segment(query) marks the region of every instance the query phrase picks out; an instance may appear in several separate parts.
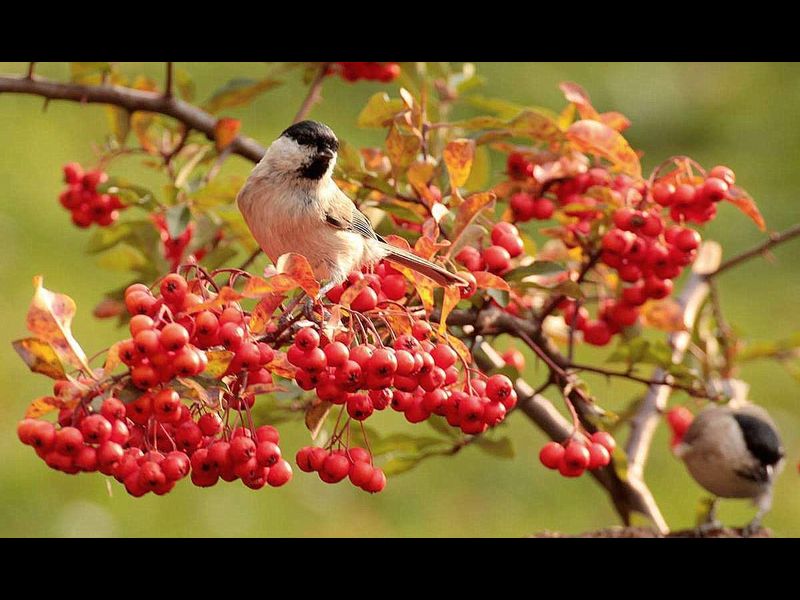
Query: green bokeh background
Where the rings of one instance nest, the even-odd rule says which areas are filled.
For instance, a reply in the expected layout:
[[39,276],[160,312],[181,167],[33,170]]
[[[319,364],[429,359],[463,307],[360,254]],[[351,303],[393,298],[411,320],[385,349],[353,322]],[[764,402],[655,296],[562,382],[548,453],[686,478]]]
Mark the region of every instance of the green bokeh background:
[[[236,483],[201,490],[184,483],[166,497],[131,498],[114,482],[110,497],[103,476],[68,476],[52,471],[15,438],[15,425],[30,400],[49,391],[49,380],[29,374],[8,343],[25,335],[24,317],[32,291],[31,276],[43,273],[46,287],[69,294],[79,303],[74,332],[90,355],[121,336],[111,321],[95,321],[90,311],[103,292],[122,283],[120,274],[98,269],[83,252],[88,233],[74,228],[57,202],[64,162],[92,162],[91,142],[102,140],[108,126],[103,108],[53,101],[44,112],[42,98],[0,94],[0,245],[0,314],[4,341],[0,345],[0,456],[0,536],[521,536],[546,529],[575,533],[618,523],[604,492],[588,477],[568,481],[538,466],[537,451],[546,438],[519,413],[503,428],[513,440],[518,455],[512,460],[497,459],[471,447],[453,457],[425,461],[414,471],[392,478],[384,493],[372,497],[348,485],[329,486],[302,472],[287,487],[254,492]],[[556,85],[566,79],[582,84],[599,110],[620,110],[634,122],[626,134],[634,146],[643,150],[645,171],[672,154],[686,153],[708,166],[722,162],[735,168],[738,180],[757,199],[770,229],[780,229],[800,220],[796,190],[800,187],[800,68],[797,64],[553,63],[478,63],[478,71],[488,79],[483,94],[558,109],[565,103]],[[797,243],[778,248],[775,262],[754,260],[720,280],[724,311],[742,335],[758,339],[776,338],[800,329]],[[766,405],[780,425],[790,461],[777,484],[774,510],[765,522],[778,536],[800,536],[797,463],[800,452],[798,385],[779,365],[765,362],[747,365],[740,374],[752,384],[751,398]],[[647,479],[671,527],[692,526],[701,490],[668,451],[668,435],[662,424],[655,439]],[[335,78],[325,83],[324,100],[311,115],[330,124],[341,137],[360,145],[381,143],[381,132],[355,128],[356,114],[369,96],[385,86],[369,83],[352,85]],[[267,145],[290,122],[306,91],[293,72],[285,85],[263,95],[248,106],[225,113],[243,121],[243,131]],[[727,204],[703,235],[721,242],[729,254],[748,247],[764,236],[742,215]],[[195,79],[200,100],[232,77],[264,75],[264,63],[180,63]],[[612,410],[624,407],[639,389],[590,377],[593,392]],[[721,508],[721,519],[737,525],[750,519],[754,509],[745,501],[726,501]],[[284,453],[293,454],[308,438],[300,424],[282,426]],[[162,78],[163,64],[126,63],[123,70]],[[397,414],[379,415],[374,424],[387,431],[410,428]],[[67,63],[40,64],[40,74],[66,80]],[[132,178],[150,177],[132,162],[120,162],[112,171]],[[247,174],[250,164],[234,156],[225,171]],[[24,63],[2,63],[0,73],[24,73]],[[582,352],[585,360],[602,360],[605,352]],[[528,353],[530,377],[542,377]]]

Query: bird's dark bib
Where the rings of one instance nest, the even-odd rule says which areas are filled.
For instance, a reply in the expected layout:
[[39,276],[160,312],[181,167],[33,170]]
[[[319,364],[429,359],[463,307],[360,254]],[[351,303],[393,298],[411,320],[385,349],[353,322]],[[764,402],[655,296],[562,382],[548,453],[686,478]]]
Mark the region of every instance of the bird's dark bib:
[[784,453],[779,439],[773,427],[762,420],[747,414],[733,414],[734,418],[737,422],[742,432],[747,447],[751,454],[757,458],[762,465],[774,465],[780,461]]
[[302,166],[299,170],[302,177],[313,180],[320,180],[326,172],[330,163],[330,159],[324,156],[316,156],[308,163]]

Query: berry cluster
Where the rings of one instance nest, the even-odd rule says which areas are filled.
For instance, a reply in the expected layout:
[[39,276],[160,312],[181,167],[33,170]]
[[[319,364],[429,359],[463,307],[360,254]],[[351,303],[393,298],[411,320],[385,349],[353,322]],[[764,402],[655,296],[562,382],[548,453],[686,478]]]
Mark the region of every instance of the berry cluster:
[[524,250],[523,242],[516,227],[512,224],[507,222],[500,222],[495,224],[491,232],[491,240],[492,244],[482,249],[471,246],[466,246],[459,251],[455,258],[460,263],[470,272],[487,271],[494,274],[502,274],[510,269],[512,264],[512,259],[522,255]]
[[684,406],[677,406],[672,408],[667,412],[666,417],[667,421],[672,433],[669,447],[673,448],[680,443],[691,425],[694,418],[693,414],[689,409]]
[[669,182],[660,182],[655,184],[652,189],[653,200],[660,205],[669,208],[671,218],[676,222],[688,221],[700,224],[708,222],[716,216],[717,208],[716,203],[728,197],[730,188],[735,182],[735,172],[726,166],[718,165],[711,169],[700,183],[681,183],[677,185]]
[[[407,292],[407,285],[405,277],[384,260],[375,266],[373,273],[365,273],[358,271],[351,272],[346,280],[328,291],[327,298],[335,303],[339,303],[344,292],[349,288],[356,285],[363,285],[363,289],[358,294],[349,304],[352,309],[359,312],[366,312],[374,309],[388,300],[397,301],[405,297]],[[366,279],[366,285],[359,284]]]
[[400,73],[400,67],[398,63],[394,62],[338,62],[334,64],[339,68],[336,70],[344,80],[351,82],[355,82],[362,79],[389,83],[398,77]]
[[207,365],[207,355],[191,341],[207,348],[209,345],[194,317],[185,312],[188,308],[203,301],[200,296],[190,293],[187,281],[178,274],[170,274],[163,279],[160,286],[160,294],[156,297],[144,284],[133,284],[125,290],[125,303],[128,311],[132,316],[128,326],[132,337],[119,343],[119,355],[122,362],[131,368],[131,379],[136,386],[142,389],[150,389],[161,383],[167,383],[176,376],[189,377],[201,374]]
[[558,470],[561,475],[567,477],[579,477],[586,469],[593,470],[607,466],[610,462],[612,453],[617,445],[612,435],[604,431],[599,431],[592,434],[588,440],[572,438],[563,443],[549,442],[543,446],[539,454],[539,459],[544,466],[553,470]]
[[108,179],[107,174],[99,170],[84,171],[80,164],[70,163],[63,167],[65,183],[69,186],[60,194],[59,199],[62,206],[71,212],[72,223],[81,228],[87,228],[93,223],[103,226],[109,226],[118,220],[120,211],[125,207],[118,196],[101,193],[97,192],[97,186]]
[[373,466],[371,454],[368,450],[360,447],[352,447],[348,449],[328,450],[320,447],[306,446],[297,451],[296,462],[301,471],[308,472],[317,472],[321,480],[327,483],[338,483],[347,477],[354,486],[370,493],[377,493],[383,490],[386,484],[386,476],[381,469]]

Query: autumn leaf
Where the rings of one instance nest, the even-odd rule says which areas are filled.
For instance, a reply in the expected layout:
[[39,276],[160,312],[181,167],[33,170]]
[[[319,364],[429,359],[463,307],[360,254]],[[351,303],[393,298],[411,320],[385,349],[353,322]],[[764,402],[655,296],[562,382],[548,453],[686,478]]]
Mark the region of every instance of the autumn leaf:
[[464,361],[468,364],[472,364],[472,357],[470,351],[461,339],[455,336],[445,333],[448,342],[451,346],[461,358]]
[[461,298],[460,291],[456,286],[446,286],[444,289],[444,294],[443,299],[439,326],[438,330],[440,334],[445,334],[447,327],[447,318],[453,309],[457,305]]
[[299,254],[292,253],[288,253],[279,257],[276,266],[279,272],[290,276],[307,294],[313,298],[317,296],[320,289],[320,285],[314,277],[313,271],[307,258]]
[[524,136],[536,140],[540,140],[550,142],[557,142],[563,139],[563,133],[554,119],[540,111],[531,109],[526,109],[509,123],[509,130],[515,135]]
[[593,154],[606,159],[626,173],[637,178],[641,178],[641,165],[638,156],[630,146],[626,139],[618,132],[606,125],[597,121],[584,119],[573,123],[567,131],[567,137],[579,151]]
[[310,406],[305,413],[305,424],[311,433],[311,439],[315,440],[318,436],[330,411],[333,404],[328,401],[319,400]]
[[650,300],[641,307],[640,314],[643,325],[669,333],[686,330],[684,319],[683,311],[679,303],[670,297],[662,300]]
[[578,84],[573,82],[562,82],[559,86],[567,101],[575,105],[582,119],[600,120],[600,116],[591,104],[588,93]]
[[75,302],[67,295],[52,292],[43,287],[43,279],[40,275],[33,278],[35,292],[26,318],[28,330],[41,340],[49,343],[55,351],[62,363],[82,369],[87,373],[91,373],[85,353],[73,336],[71,330],[71,323],[76,311]]
[[227,370],[230,363],[234,356],[233,352],[226,350],[206,350],[206,356],[208,360],[208,363],[202,375],[212,378],[218,378],[223,376]]
[[262,298],[256,305],[251,312],[250,319],[248,325],[251,332],[256,335],[264,333],[268,324],[272,317],[276,309],[281,303],[285,297],[282,293],[269,293]]
[[413,162],[409,167],[406,173],[406,177],[414,190],[425,202],[429,207],[436,203],[436,199],[433,195],[428,185],[434,175],[435,165],[427,161],[418,160]]
[[263,382],[261,383],[254,384],[246,386],[245,392],[250,393],[254,395],[287,391],[287,388],[273,382]]
[[289,363],[285,353],[280,351],[276,351],[274,359],[264,367],[269,371],[274,374],[286,379],[293,379],[296,373],[297,369],[295,366]]
[[435,282],[419,273],[414,270],[413,274],[416,291],[421,300],[426,313],[430,314],[434,306],[434,302],[433,291],[435,286]]
[[390,131],[385,143],[387,154],[392,164],[393,168],[398,169],[404,168],[411,164],[418,152],[421,145],[421,139],[415,135],[402,133],[397,126],[393,126]]
[[245,296],[229,286],[223,286],[215,297],[205,302],[190,307],[185,311],[190,314],[207,310],[216,309],[221,307],[229,303],[239,300]]
[[45,396],[36,399],[29,405],[25,412],[25,418],[38,418],[48,413],[62,408],[74,406],[78,401],[66,402],[58,398],[51,396]]
[[446,146],[443,152],[443,158],[445,162],[452,187],[455,188],[463,186],[469,178],[475,154],[475,144],[474,140],[460,138],[449,142]]
[[611,111],[600,114],[600,120],[601,122],[621,133],[629,127],[631,123],[629,119],[619,112]]
[[496,289],[506,291],[510,291],[509,284],[502,278],[487,271],[477,271],[472,273],[476,280],[478,289]]
[[395,117],[399,113],[405,110],[405,106],[402,99],[391,99],[386,92],[378,92],[371,96],[366,105],[359,114],[357,120],[358,127],[371,127],[375,128],[383,127]]
[[103,372],[104,376],[108,376],[122,361],[119,353],[119,349],[122,343],[123,342],[115,342],[109,349],[104,363]]
[[457,209],[455,220],[451,233],[452,248],[455,248],[459,239],[466,229],[483,209],[491,206],[497,196],[492,192],[480,192],[482,193],[473,194],[464,199]]
[[227,117],[223,117],[218,120],[214,128],[214,136],[216,149],[219,153],[230,145],[239,133],[241,126],[241,122],[237,119]]
[[369,279],[361,279],[354,284],[348,287],[341,295],[339,302],[342,306],[349,308],[352,303],[356,298],[365,288],[369,286]]
[[732,187],[728,195],[725,199],[736,207],[753,221],[757,225],[760,230],[765,231],[766,227],[765,221],[758,208],[755,202],[746,191],[737,187]]
[[238,78],[228,82],[214,93],[212,97],[207,101],[203,107],[207,112],[215,113],[224,108],[230,108],[245,105],[252,101],[256,97],[260,94],[279,85],[281,81],[270,79],[255,80],[242,78]]
[[12,342],[13,347],[27,365],[32,372],[40,373],[45,375],[54,379],[65,379],[66,375],[63,364],[55,350],[49,343],[38,338],[28,338],[17,340]]

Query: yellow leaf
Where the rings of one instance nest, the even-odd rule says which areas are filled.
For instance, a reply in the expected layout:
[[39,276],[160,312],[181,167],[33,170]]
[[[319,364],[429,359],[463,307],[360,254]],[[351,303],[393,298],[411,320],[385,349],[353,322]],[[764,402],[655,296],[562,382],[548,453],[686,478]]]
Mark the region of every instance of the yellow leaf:
[[607,125],[597,121],[584,119],[573,123],[567,131],[567,137],[570,141],[579,151],[593,154],[606,159],[624,172],[637,178],[641,178],[641,165],[637,154],[622,135]]
[[758,208],[754,200],[742,189],[737,187],[733,187],[725,200],[733,204],[756,224],[760,230],[764,231],[766,227],[765,221]]
[[445,162],[452,187],[455,188],[463,186],[469,177],[475,155],[475,144],[474,140],[461,138],[449,142],[446,146],[443,152],[443,158]]
[[252,334],[257,335],[262,334],[266,331],[266,327],[274,313],[285,297],[282,293],[270,293],[263,297],[256,305],[251,312],[248,328]]
[[54,379],[65,379],[66,375],[64,367],[55,350],[50,344],[37,338],[27,338],[14,341],[12,345],[16,351],[27,365],[31,371],[43,374]]
[[498,276],[485,271],[472,272],[475,277],[478,289],[496,289],[506,291],[510,291],[509,285],[505,280]]
[[460,291],[456,286],[448,286],[444,288],[444,293],[439,327],[438,330],[440,334],[445,334],[447,327],[447,318],[452,310],[457,305],[461,298]]
[[417,160],[412,163],[409,167],[406,174],[408,181],[416,192],[425,202],[428,207],[436,202],[436,198],[433,195],[428,185],[434,175],[435,166],[432,162]]
[[289,363],[285,353],[280,351],[275,351],[275,357],[271,362],[267,364],[265,368],[272,373],[281,377],[288,379],[293,379],[297,371],[297,368]]
[[404,102],[400,99],[391,99],[386,92],[379,92],[372,95],[365,106],[359,114],[357,120],[358,127],[383,127],[394,119],[395,115],[405,110]]
[[208,363],[203,373],[204,376],[214,378],[218,378],[224,375],[228,367],[234,356],[233,352],[226,350],[205,350]]
[[222,151],[232,143],[238,134],[241,127],[241,122],[237,119],[227,117],[223,117],[218,120],[214,128],[215,147],[218,152]]
[[643,325],[651,327],[669,333],[686,330],[684,319],[683,311],[679,303],[670,297],[662,300],[650,300],[642,306],[640,314]]
[[563,133],[554,119],[540,111],[531,109],[527,109],[512,120],[509,124],[510,131],[515,135],[524,136],[536,140],[540,140],[550,142],[560,142],[563,138]]
[[43,287],[43,279],[40,275],[33,278],[35,292],[26,318],[28,330],[41,340],[49,343],[55,351],[62,363],[70,365],[84,370],[87,374],[91,373],[85,353],[73,336],[71,330],[71,323],[76,311],[75,302],[67,295],[52,292]]
[[25,412],[25,418],[37,418],[53,411],[61,409],[61,408],[74,406],[77,402],[68,403],[58,398],[50,396],[46,396],[35,399],[28,407]]
[[579,113],[582,119],[600,120],[600,116],[591,104],[588,93],[577,83],[569,82],[562,82],[559,86],[568,102],[570,102],[577,107]]
[[455,220],[451,234],[451,247],[456,247],[459,239],[466,229],[483,209],[491,206],[497,196],[492,192],[483,192],[468,196],[459,206],[457,210]]
[[387,154],[392,164],[393,168],[400,169],[407,167],[413,161],[417,154],[421,145],[421,141],[419,137],[415,135],[402,133],[399,128],[395,125],[391,129],[385,143]]
[[462,340],[455,336],[449,334],[445,334],[448,342],[451,346],[468,365],[472,363],[472,358],[471,354],[469,350]]
[[107,376],[122,362],[119,353],[119,348],[122,342],[116,342],[109,348],[103,369],[103,375]]

